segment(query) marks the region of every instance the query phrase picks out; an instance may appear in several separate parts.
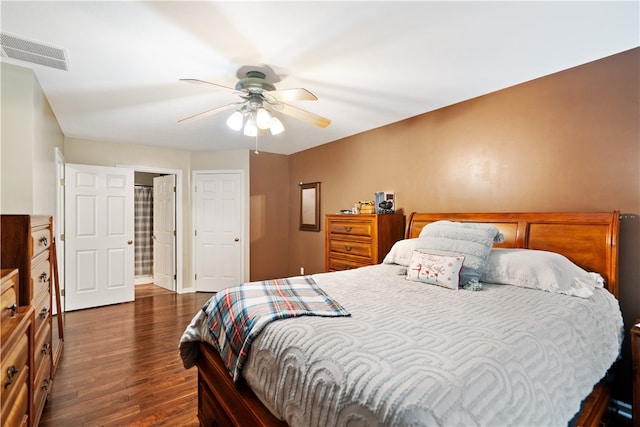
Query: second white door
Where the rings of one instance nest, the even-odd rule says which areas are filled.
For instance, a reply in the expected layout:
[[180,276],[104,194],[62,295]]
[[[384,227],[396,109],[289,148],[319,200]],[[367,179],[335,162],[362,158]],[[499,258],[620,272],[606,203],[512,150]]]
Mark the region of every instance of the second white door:
[[169,290],[175,291],[175,248],[176,232],[175,209],[175,175],[164,175],[153,179],[154,194],[153,225],[153,246],[154,284]]
[[243,193],[242,172],[195,172],[194,178],[194,262],[196,291],[205,292],[216,292],[224,288],[238,284],[243,282],[243,246],[242,237],[243,211],[242,207]]

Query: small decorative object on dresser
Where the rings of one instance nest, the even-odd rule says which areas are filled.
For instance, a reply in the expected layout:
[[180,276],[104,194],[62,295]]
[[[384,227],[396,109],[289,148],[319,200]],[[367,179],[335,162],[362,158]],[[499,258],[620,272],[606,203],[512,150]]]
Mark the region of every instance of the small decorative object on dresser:
[[395,212],[395,194],[390,192],[376,192],[374,196],[375,205],[376,213],[381,214],[387,214]]
[[345,270],[380,263],[396,241],[403,239],[404,229],[404,215],[398,214],[379,215],[375,214],[358,214],[354,215],[326,215],[326,271],[332,271]]
[[374,202],[372,201],[359,201],[358,204],[359,206],[358,213],[363,214],[373,214],[375,213],[375,209]]
[[633,427],[640,427],[640,316],[636,318],[631,330],[632,364],[633,378],[633,400],[632,405]]

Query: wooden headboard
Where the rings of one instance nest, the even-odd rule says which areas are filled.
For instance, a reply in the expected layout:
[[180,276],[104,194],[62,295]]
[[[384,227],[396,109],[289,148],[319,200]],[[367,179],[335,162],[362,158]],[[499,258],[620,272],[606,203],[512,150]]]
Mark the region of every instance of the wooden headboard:
[[504,243],[494,244],[494,247],[538,249],[560,253],[587,271],[596,272],[603,276],[606,288],[617,298],[618,294],[618,255],[619,211],[595,213],[422,213],[412,213],[409,218],[404,238],[417,238],[421,230],[426,224],[440,220],[489,223],[497,227],[504,236]]

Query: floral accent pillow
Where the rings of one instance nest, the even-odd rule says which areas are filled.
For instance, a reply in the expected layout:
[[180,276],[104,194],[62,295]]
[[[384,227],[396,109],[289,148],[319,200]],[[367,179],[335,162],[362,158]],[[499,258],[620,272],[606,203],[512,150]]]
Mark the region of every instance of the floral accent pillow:
[[406,280],[422,282],[457,290],[460,283],[460,273],[464,260],[464,256],[460,255],[453,255],[453,256],[433,254],[414,250],[407,271]]

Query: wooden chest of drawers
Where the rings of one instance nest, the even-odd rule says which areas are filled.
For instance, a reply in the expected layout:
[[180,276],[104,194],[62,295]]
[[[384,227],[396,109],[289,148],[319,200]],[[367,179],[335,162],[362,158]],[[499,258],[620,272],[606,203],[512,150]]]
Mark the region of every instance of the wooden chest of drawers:
[[400,214],[366,214],[344,215],[326,215],[326,244],[325,248],[326,256],[326,271],[335,271],[361,267],[380,263],[389,251],[395,242],[402,239],[404,234],[404,216]]
[[52,220],[50,216],[34,215],[3,215],[0,229],[2,249],[0,258],[2,268],[17,268],[19,272],[17,296],[19,306],[32,306],[34,314],[33,328],[32,369],[31,397],[32,403],[32,424],[37,425],[48,396],[52,380],[53,371],[52,342],[52,296],[51,287],[52,265],[51,245],[52,241]]
[[2,383],[0,387],[0,398],[1,408],[0,425],[9,427],[31,425],[30,386],[32,380],[30,367],[32,366],[31,347],[33,342],[32,331],[33,310],[31,306],[17,307],[15,299],[19,275],[17,269],[3,269],[0,274],[1,291],[0,298],[2,313],[0,343],[1,341],[0,379]]

